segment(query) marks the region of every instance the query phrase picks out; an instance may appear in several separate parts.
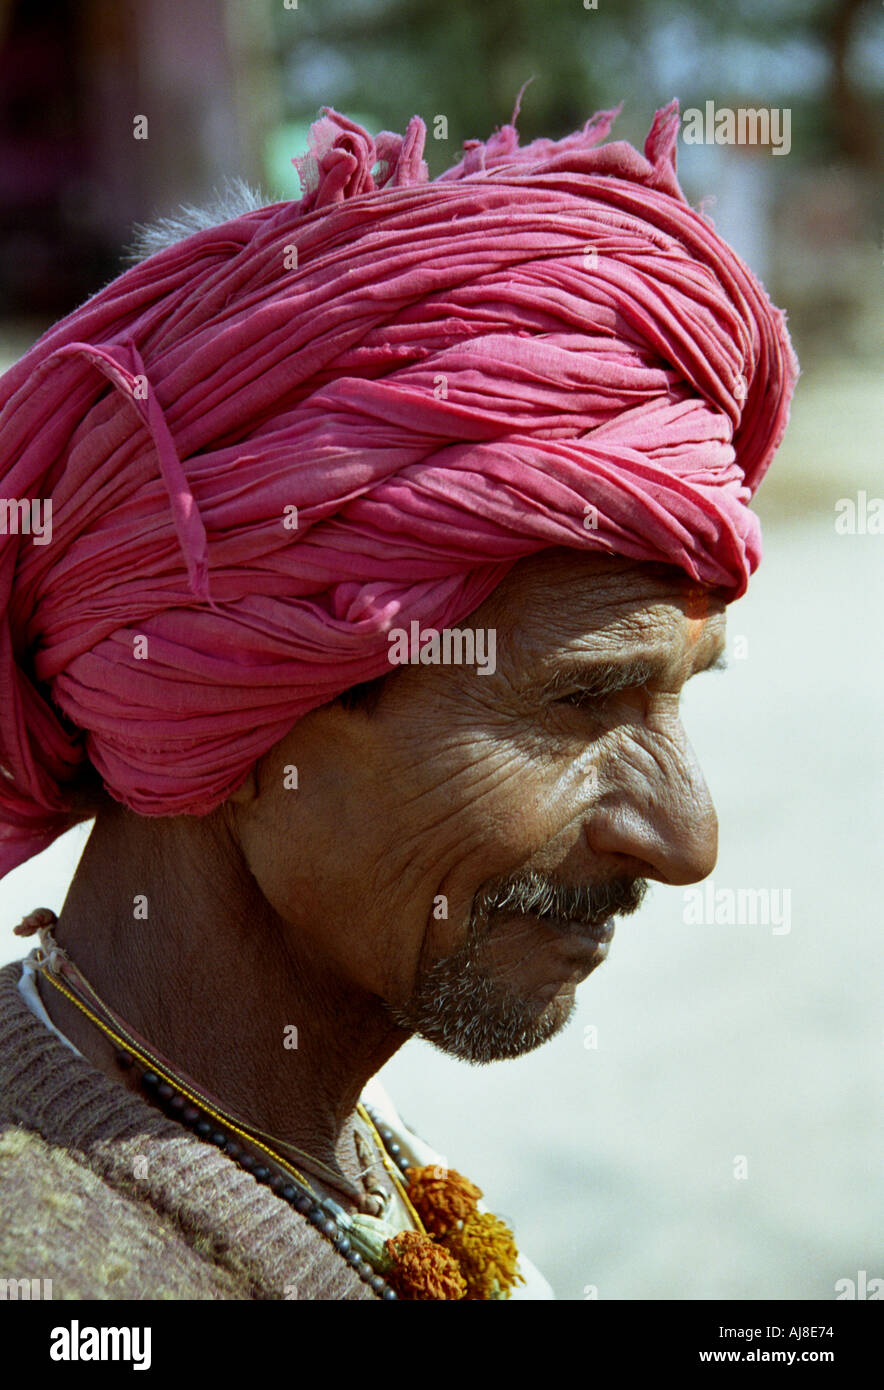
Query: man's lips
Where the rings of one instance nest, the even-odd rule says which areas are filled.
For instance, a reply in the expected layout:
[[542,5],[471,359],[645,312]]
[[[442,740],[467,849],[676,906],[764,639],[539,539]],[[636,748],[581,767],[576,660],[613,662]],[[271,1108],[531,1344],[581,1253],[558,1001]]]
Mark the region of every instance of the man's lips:
[[574,937],[600,945],[607,945],[613,937],[615,930],[615,922],[613,917],[606,918],[599,922],[589,923],[567,919],[557,919],[552,917],[538,916],[537,920],[570,937]]
[[592,970],[607,957],[609,944],[615,932],[615,921],[613,917],[608,917],[598,922],[589,923],[539,914],[505,910],[499,912],[499,919],[501,927],[520,924],[533,924],[542,928],[547,933],[550,946],[575,964],[587,964]]
[[612,915],[597,922],[590,923],[573,919],[565,919],[543,914],[510,910],[502,910],[500,915],[508,920],[516,919],[535,922],[563,935],[599,945],[607,945],[613,937],[615,930],[615,920]]

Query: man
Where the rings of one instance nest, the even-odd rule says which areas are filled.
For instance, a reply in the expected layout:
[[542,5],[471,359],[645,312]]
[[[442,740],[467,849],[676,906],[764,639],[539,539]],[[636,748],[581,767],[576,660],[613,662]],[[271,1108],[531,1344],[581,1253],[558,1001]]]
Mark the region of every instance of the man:
[[599,146],[616,113],[602,113],[574,136],[520,148],[509,125],[433,184],[426,183],[422,122],[376,138],[331,111],[314,128],[302,202],[256,209],[155,252],[54,329],[0,382],[0,475],[8,497],[52,498],[52,544],[4,537],[2,667],[12,697],[0,723],[0,871],[6,872],[89,814],[97,821],[60,915],[37,913],[21,929],[41,929],[40,948],[0,974],[4,1206],[15,1214],[5,1249],[73,1297],[507,1298],[550,1293],[472,1184],[409,1132],[371,1078],[414,1032],[473,1064],[523,1055],[567,1024],[577,984],[603,961],[617,915],[636,910],[648,879],[679,885],[705,878],[716,859],[716,815],[677,716],[680,688],[722,655],[726,604],[743,592],[760,555],[758,525],[747,506],[784,432],[796,367],[782,318],[748,271],[683,199],[675,177],[676,105],[658,113],[642,156],[622,142]]

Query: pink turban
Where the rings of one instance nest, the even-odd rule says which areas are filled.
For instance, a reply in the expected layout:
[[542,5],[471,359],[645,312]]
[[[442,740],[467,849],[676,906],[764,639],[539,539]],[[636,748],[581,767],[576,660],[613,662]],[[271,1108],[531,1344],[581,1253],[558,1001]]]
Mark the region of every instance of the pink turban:
[[426,127],[416,116],[403,136],[369,133],[331,110],[311,128],[312,152],[298,163],[307,193],[193,235],[128,270],[52,329],[0,380],[0,499],[52,499],[50,544],[24,532],[0,536],[0,876],[40,850],[76,821],[70,787],[89,758],[113,796],[142,815],[207,814],[241,784],[251,766],[304,714],[390,669],[388,631],[416,620],[440,630],[469,616],[520,557],[557,545],[678,565],[697,581],[741,595],[760,557],[759,523],[747,506],[782,438],[797,369],[782,316],[747,268],[686,202],[675,177],[678,107],[658,111],[642,154],[623,141],[599,147],[617,112],[600,113],[567,139],[519,145],[514,124],[467,146],[464,161],[430,183],[422,156]]

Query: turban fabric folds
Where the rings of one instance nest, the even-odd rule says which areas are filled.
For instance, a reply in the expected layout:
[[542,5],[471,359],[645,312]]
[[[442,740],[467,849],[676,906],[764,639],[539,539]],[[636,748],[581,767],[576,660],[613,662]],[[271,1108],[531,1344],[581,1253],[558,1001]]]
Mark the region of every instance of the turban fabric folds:
[[0,498],[51,500],[51,542],[21,532],[0,535],[0,876],[38,851],[75,821],[69,789],[88,758],[116,799],[143,815],[207,814],[239,786],[253,763],[309,711],[390,668],[388,631],[416,620],[441,630],[472,613],[520,557],[556,545],[668,563],[738,598],[760,558],[759,525],[747,505],[782,439],[797,368],[782,317],[751,273],[686,201],[676,180],[677,103],[657,113],[642,154],[624,142],[602,143],[617,112],[602,112],[569,138],[520,146],[514,124],[466,147],[463,162],[431,182],[423,161],[424,123],[415,116],[404,137],[368,132],[327,108],[299,165],[306,193],[195,234],[128,270],[46,334],[0,381]]

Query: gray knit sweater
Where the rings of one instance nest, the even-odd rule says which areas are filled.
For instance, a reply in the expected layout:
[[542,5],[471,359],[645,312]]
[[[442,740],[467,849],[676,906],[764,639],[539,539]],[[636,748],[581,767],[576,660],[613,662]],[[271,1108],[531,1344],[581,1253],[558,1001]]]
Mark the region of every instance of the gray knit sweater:
[[114,1082],[55,1037],[33,1013],[19,991],[20,961],[0,969],[0,1279],[52,1280],[53,1299],[373,1299],[377,1297],[307,1220],[226,1156]]

